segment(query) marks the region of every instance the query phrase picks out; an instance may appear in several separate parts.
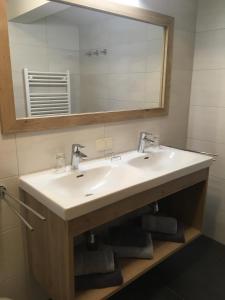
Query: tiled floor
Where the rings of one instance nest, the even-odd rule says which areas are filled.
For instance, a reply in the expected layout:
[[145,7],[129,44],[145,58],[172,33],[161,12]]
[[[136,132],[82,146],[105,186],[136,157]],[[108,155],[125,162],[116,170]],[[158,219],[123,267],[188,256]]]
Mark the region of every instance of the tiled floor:
[[225,246],[220,244],[215,241],[203,236],[202,236],[181,251],[165,261],[160,265],[149,272],[134,283],[109,300],[196,300],[225,300]]

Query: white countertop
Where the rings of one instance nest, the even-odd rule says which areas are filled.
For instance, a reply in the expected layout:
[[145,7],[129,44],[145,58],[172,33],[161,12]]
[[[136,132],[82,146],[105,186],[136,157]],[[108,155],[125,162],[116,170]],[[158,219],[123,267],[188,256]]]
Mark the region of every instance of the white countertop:
[[72,171],[67,166],[67,171],[59,174],[53,169],[22,176],[19,178],[19,186],[28,193],[64,220],[70,220],[130,196],[160,185],[183,176],[187,175],[210,166],[212,162],[212,158],[208,156],[167,147],[162,146],[156,149],[149,149],[150,153],[140,153],[133,151],[121,154],[121,160],[116,160],[112,161],[104,158],[82,162],[80,165],[80,170]]

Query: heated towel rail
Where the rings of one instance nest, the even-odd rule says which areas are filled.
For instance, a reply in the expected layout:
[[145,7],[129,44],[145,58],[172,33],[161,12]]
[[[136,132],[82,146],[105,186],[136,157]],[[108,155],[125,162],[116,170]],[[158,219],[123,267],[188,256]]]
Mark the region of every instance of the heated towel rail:
[[70,75],[69,71],[64,72],[47,72],[31,71],[26,68],[24,70],[24,77],[26,98],[27,108],[27,113],[28,117],[38,117],[50,115],[63,115],[71,113],[71,103],[70,80]]

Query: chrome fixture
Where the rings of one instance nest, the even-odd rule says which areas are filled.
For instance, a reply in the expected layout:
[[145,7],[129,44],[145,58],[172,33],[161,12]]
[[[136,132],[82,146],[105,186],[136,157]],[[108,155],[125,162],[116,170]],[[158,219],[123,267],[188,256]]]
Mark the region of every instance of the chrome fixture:
[[8,197],[18,203],[26,209],[30,211],[32,213],[38,218],[43,221],[46,221],[46,218],[20,200],[16,198],[11,194],[7,191],[6,187],[2,185],[0,185],[0,200],[3,200],[18,218],[28,227],[30,231],[34,231],[34,229],[21,214],[11,203],[6,197]]
[[212,153],[201,151],[194,150],[186,148],[178,147],[168,146],[166,147],[171,147],[175,148],[179,150],[182,150],[190,152],[204,155],[209,156],[211,156],[213,159],[213,161],[216,161],[216,157],[218,157],[218,155],[219,154],[215,153],[216,154]]
[[87,52],[86,53],[87,56],[92,56],[92,51],[91,50]]
[[99,50],[96,50],[92,51],[92,54],[96,56],[99,56]]
[[86,159],[87,157],[87,155],[86,155],[80,151],[81,148],[85,148],[85,147],[79,144],[73,144],[72,146],[71,163],[71,169],[74,170],[79,169],[80,160],[82,159]]
[[107,55],[107,49],[102,49],[104,50],[100,50],[100,54]]
[[85,55],[90,57],[92,56],[107,55],[108,51],[107,49],[103,49],[97,50],[99,49],[95,49],[91,50],[88,50],[85,54]]
[[153,145],[154,145],[156,141],[155,140],[153,135],[152,134],[152,133],[145,132],[141,132],[140,134],[138,148],[138,152],[143,153],[145,152],[145,148],[147,143]]
[[117,155],[114,153],[112,153],[111,156],[111,162],[121,160],[122,159],[121,155]]

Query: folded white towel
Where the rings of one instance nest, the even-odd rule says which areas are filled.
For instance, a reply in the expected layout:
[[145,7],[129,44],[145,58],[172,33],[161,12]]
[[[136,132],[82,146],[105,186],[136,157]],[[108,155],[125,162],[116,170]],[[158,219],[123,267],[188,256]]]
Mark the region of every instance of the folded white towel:
[[177,226],[177,221],[176,219],[171,217],[167,217],[155,215],[149,215],[151,214],[142,216],[142,228],[145,230],[152,232],[157,232],[169,234],[176,234],[177,232],[178,227]]

